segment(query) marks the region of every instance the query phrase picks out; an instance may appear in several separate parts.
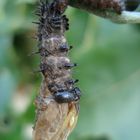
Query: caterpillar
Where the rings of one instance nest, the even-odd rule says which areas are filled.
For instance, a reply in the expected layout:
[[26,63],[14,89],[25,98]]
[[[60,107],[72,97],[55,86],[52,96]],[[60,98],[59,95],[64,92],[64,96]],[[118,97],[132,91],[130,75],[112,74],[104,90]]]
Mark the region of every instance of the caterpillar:
[[74,87],[75,81],[71,79],[71,73],[70,69],[76,66],[76,64],[71,63],[68,57],[68,52],[70,49],[64,37],[64,32],[69,29],[68,24],[68,20],[65,15],[63,15],[65,8],[64,10],[65,5],[64,1],[58,2],[57,0],[52,3],[45,5],[42,1],[40,10],[38,14],[40,18],[40,21],[38,34],[39,46],[38,44],[39,49],[38,53],[39,52],[41,57],[40,70],[46,79],[48,84],[48,88],[54,99],[55,100],[60,103],[75,101],[79,100],[80,96],[80,90],[76,87],[77,88]]
[[48,140],[62,140],[66,138],[73,128],[77,121],[78,114],[79,110],[79,103],[81,92],[79,88],[74,85],[79,81],[73,79],[71,73],[71,69],[77,65],[76,63],[72,63],[69,58],[68,54],[72,47],[68,45],[64,34],[69,28],[68,18],[64,14],[68,4],[68,0],[53,0],[52,2],[40,0],[38,10],[37,8],[36,14],[39,18],[39,22],[35,22],[38,26],[37,41],[38,39],[38,52],[35,52],[40,55],[40,69],[37,71],[42,73],[43,78],[39,94],[38,95],[35,100],[36,110],[36,122],[34,128],[34,139],[36,140],[40,139],[43,140],[47,139]]

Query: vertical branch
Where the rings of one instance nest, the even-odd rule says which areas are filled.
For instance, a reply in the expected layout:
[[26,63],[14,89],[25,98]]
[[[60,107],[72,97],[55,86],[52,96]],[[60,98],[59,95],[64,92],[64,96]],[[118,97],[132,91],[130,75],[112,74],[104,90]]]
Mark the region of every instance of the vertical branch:
[[68,53],[70,49],[64,35],[65,31],[68,30],[68,20],[65,15],[62,15],[67,7],[67,0],[56,0],[48,3],[41,0],[39,3],[39,7],[36,14],[39,16],[39,22],[37,22],[38,26],[38,54],[40,54],[40,68],[39,72],[43,73],[42,74],[43,78],[41,85],[40,91],[35,101],[36,109],[36,121],[34,126],[33,135],[33,140],[66,140],[72,130],[75,126],[77,120],[79,109],[80,90],[76,87],[74,85],[76,81],[71,79],[72,78],[71,73],[71,68],[77,65],[71,63],[68,57]]

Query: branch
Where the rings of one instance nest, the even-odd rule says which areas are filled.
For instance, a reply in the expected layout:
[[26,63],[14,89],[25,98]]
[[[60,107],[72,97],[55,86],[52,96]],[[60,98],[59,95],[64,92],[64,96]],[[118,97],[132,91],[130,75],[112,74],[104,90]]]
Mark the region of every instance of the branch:
[[[80,9],[85,10],[98,16],[109,19],[114,22],[119,23],[140,23],[140,12],[134,12],[134,11],[138,6],[140,4],[139,0],[131,0],[123,2],[125,1],[123,0],[69,0],[69,5],[76,8]],[[134,6],[128,4],[134,2]]]

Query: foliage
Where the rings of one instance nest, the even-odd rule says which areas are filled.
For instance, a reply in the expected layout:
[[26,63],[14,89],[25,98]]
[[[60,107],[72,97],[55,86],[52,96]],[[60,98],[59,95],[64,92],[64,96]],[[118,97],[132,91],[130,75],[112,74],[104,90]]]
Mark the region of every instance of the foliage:
[[[117,25],[103,19],[88,14],[88,13],[71,8],[67,12],[70,22],[70,29],[67,34],[67,36],[70,45],[74,45],[74,48],[70,54],[73,61],[78,62],[78,67],[73,71],[74,77],[80,79],[79,86],[83,93],[81,101],[81,106],[78,124],[76,128],[69,139],[72,140],[129,140],[140,140],[140,120],[139,122],[140,112],[139,108],[140,104],[139,100],[140,96],[140,54],[139,56],[140,48],[140,33],[138,25]],[[38,56],[28,57],[28,54],[32,52],[32,50],[36,50],[36,41],[31,38],[35,33],[36,26],[31,23],[32,21],[37,20],[33,13],[36,4],[34,0],[0,0],[0,139],[9,140],[9,139],[13,140],[32,139],[28,133],[34,121],[34,109],[33,100],[39,89],[41,78],[40,74],[33,74],[32,69],[38,66],[39,60]]]

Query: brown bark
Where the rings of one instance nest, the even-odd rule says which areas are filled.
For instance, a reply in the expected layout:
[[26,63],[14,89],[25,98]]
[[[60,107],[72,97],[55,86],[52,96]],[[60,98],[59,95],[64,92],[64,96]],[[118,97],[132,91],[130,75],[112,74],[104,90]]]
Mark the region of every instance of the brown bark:
[[48,100],[48,102],[46,101],[45,105],[44,103],[44,99],[45,99],[51,95],[47,87],[47,83],[45,79],[42,82],[42,83],[39,95],[36,99],[35,101],[36,109],[36,120],[33,132],[33,140],[67,140],[67,138],[75,126],[77,122],[78,114],[78,103],[64,103],[60,104],[53,100],[52,101]]
[[121,11],[125,8],[124,6],[124,2],[121,0],[69,0],[69,5],[75,7],[79,9],[82,9],[95,14],[102,13],[104,13],[103,16],[105,13],[106,11],[110,11],[114,12],[118,14],[121,14]]
[[[131,11],[125,11],[126,7],[124,0],[69,0],[69,5],[76,8],[87,11],[101,17],[106,18],[116,23],[122,24],[133,23],[140,23],[140,14],[139,12]],[[139,2],[138,0],[137,3]]]

